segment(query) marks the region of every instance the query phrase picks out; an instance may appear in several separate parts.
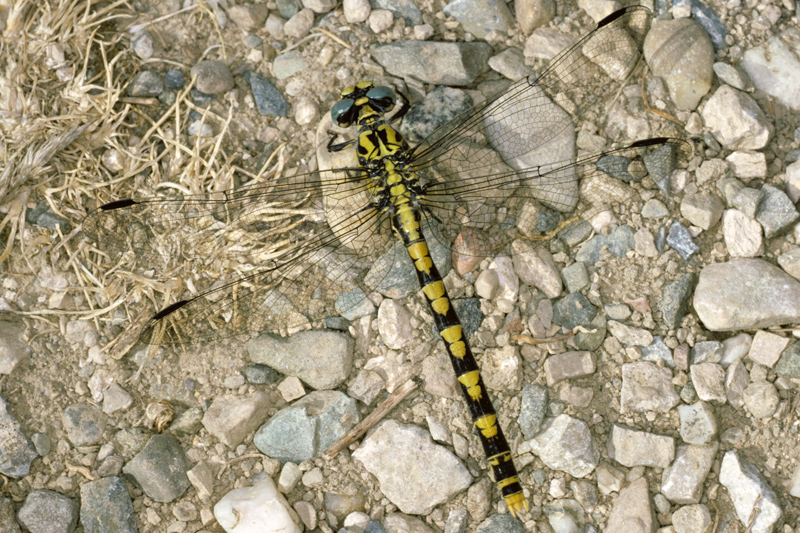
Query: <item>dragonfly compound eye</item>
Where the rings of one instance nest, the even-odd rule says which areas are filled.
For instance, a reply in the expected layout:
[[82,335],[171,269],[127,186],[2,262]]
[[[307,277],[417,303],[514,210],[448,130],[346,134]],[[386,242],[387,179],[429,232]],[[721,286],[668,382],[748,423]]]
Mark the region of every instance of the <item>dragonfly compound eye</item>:
[[384,86],[378,86],[368,91],[366,96],[369,98],[371,104],[378,110],[382,112],[388,112],[394,107],[396,100],[395,93],[391,88]]
[[346,98],[336,103],[331,110],[331,116],[334,123],[341,127],[347,128],[355,121],[357,110],[352,99]]

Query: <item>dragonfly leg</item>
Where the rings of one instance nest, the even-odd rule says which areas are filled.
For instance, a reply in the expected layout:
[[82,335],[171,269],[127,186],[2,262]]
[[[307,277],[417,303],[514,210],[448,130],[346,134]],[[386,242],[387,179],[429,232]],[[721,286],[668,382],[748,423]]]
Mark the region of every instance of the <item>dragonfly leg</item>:
[[329,130],[328,133],[330,137],[328,143],[326,147],[328,152],[337,152],[342,150],[354,144],[355,140],[351,140],[335,144],[334,143],[338,136],[336,132]]
[[400,106],[398,108],[397,112],[389,119],[388,123],[393,123],[401,119],[406,115],[410,108],[410,102],[406,95],[399,91],[395,91],[401,100]]

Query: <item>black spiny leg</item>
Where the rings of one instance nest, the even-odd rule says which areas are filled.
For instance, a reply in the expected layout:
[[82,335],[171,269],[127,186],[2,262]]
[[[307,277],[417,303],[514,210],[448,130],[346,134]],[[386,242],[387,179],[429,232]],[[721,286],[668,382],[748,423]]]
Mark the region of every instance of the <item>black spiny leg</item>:
[[397,112],[389,119],[389,123],[393,123],[401,119],[406,115],[410,108],[410,102],[406,95],[400,91],[396,91],[396,94],[400,97],[401,101],[400,105]]
[[328,152],[337,152],[342,150],[354,144],[355,140],[351,140],[336,144],[333,144],[338,136],[336,132],[329,130],[328,133],[330,137],[326,148]]

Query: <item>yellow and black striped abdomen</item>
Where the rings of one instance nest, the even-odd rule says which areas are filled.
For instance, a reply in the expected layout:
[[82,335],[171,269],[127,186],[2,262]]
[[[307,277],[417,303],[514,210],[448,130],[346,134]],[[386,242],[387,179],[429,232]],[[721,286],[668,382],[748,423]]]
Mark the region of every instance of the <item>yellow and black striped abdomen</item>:
[[[512,514],[528,508],[512,458],[509,446],[498,423],[496,412],[487,393],[476,361],[465,338],[460,321],[451,303],[441,276],[431,258],[420,224],[420,199],[424,194],[417,175],[407,167],[409,159],[408,146],[400,133],[382,119],[382,115],[370,106],[370,98],[354,98],[352,105],[357,106],[360,126],[355,148],[359,164],[367,169],[371,180],[370,189],[376,197],[387,201],[375,202],[381,210],[390,214],[393,226],[403,242],[413,262],[419,281],[433,314],[437,329],[445,342],[453,367],[490,466],[493,470],[496,482]],[[371,89],[371,85],[359,85],[344,90],[341,97],[348,98]],[[344,105],[343,109],[350,113],[350,106]]]
[[488,461],[493,470],[496,482],[512,514],[527,509],[527,505],[512,458],[509,446],[498,423],[496,412],[487,393],[476,361],[466,339],[459,319],[446,291],[442,278],[430,256],[427,244],[420,228],[418,213],[405,203],[399,209],[393,220],[395,228],[403,241],[414,264],[418,279],[431,309],[437,329],[445,342],[452,364]]

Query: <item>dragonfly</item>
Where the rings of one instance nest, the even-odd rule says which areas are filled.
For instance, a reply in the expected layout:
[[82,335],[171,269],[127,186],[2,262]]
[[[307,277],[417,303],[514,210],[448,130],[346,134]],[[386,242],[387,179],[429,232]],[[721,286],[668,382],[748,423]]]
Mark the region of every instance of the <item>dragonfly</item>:
[[365,81],[344,89],[330,112],[334,125],[358,130],[354,139],[339,142],[333,133],[325,149],[332,153],[353,150],[357,165],[286,176],[220,193],[117,200],[98,207],[83,221],[83,232],[113,259],[128,257],[147,269],[189,260],[198,267],[224,262],[237,271],[232,278],[214,281],[155,313],[145,324],[139,340],[154,345],[182,344],[253,333],[289,334],[322,324],[325,318],[356,314],[367,296],[381,290],[396,261],[404,259],[414,271],[450,360],[499,491],[512,515],[527,510],[527,502],[512,455],[475,358],[428,245],[436,243],[463,255],[485,258],[500,254],[515,239],[537,238],[536,223],[541,212],[557,213],[565,223],[592,210],[580,201],[580,180],[606,175],[597,161],[613,161],[613,167],[648,170],[674,166],[685,144],[680,139],[664,137],[641,140],[589,155],[578,154],[573,142],[578,120],[601,117],[608,100],[626,84],[641,57],[641,47],[651,21],[651,12],[640,6],[616,11],[537,73],[522,79],[434,130],[426,139],[412,148],[397,127],[409,105],[390,88]]

